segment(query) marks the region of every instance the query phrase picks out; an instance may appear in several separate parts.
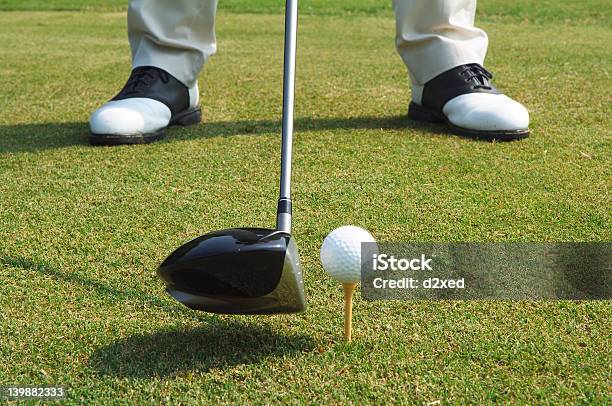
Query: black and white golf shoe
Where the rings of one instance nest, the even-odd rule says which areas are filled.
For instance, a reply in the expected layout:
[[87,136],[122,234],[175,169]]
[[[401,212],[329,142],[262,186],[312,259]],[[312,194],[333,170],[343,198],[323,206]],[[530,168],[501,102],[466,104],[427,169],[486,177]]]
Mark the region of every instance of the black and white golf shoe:
[[450,127],[452,132],[458,135],[478,139],[508,141],[526,138],[529,134],[529,113],[523,105],[502,94],[491,84],[492,74],[479,64],[466,64],[454,68],[439,75],[428,82],[423,86],[413,86],[413,99],[410,104],[408,114],[411,119],[422,121],[446,123]]
[[199,105],[199,94],[197,82],[192,88],[188,88],[170,74],[162,69],[151,66],[144,66],[133,69],[127,82],[118,95],[95,111],[89,119],[90,132],[90,142],[95,145],[111,145],[148,143],[162,138],[164,129],[171,125],[190,125],[199,123],[201,119],[201,111]]

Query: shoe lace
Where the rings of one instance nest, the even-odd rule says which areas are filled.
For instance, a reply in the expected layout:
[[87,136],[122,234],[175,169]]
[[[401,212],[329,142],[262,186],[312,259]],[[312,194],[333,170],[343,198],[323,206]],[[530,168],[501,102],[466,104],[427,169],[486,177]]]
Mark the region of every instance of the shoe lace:
[[479,64],[469,64],[465,66],[465,69],[459,74],[465,77],[466,81],[474,83],[474,89],[482,89],[491,90],[492,88],[490,81],[493,77],[492,73],[487,70]]
[[141,93],[145,88],[149,88],[153,82],[159,78],[164,83],[168,83],[169,79],[168,73],[160,69],[154,67],[150,67],[139,67],[134,69],[125,86],[126,93]]

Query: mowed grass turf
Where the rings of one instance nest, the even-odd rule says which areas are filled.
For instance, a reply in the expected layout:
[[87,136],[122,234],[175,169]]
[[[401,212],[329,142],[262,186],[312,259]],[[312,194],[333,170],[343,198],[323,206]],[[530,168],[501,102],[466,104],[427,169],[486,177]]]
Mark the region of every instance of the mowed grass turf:
[[[226,402],[231,403],[430,403],[604,404],[610,402],[610,302],[364,302],[356,295],[353,345],[341,343],[341,289],[323,273],[317,254],[324,236],[336,226],[354,224],[367,228],[381,241],[610,241],[610,45],[612,34],[600,7],[572,6],[573,2],[522,2],[524,9],[491,1],[498,9],[478,21],[489,33],[491,44],[487,61],[501,89],[526,104],[532,115],[532,137],[520,143],[483,143],[449,136],[441,126],[413,124],[404,117],[410,94],[405,69],[393,48],[394,22],[390,13],[348,15],[312,8],[300,19],[294,168],[295,230],[305,272],[309,309],[299,316],[226,317],[188,311],[167,296],[154,270],[170,251],[188,239],[218,228],[273,225],[277,191],[282,69],[282,14],[242,14],[235,8],[220,9],[218,23],[219,51],[200,77],[204,122],[201,126],[170,130],[164,142],[136,147],[94,148],[86,144],[88,114],[119,90],[130,70],[123,12],[3,12],[0,16],[0,319],[0,384],[65,384],[71,402],[182,403]],[[522,10],[547,17],[532,24]],[[356,9],[374,4],[365,0],[349,2]]]

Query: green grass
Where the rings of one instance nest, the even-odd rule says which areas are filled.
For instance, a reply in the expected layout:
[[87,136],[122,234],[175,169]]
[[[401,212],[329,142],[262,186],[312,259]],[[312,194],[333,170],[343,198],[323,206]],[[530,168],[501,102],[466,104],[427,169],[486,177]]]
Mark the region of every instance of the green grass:
[[[172,130],[164,142],[138,147],[92,148],[86,142],[88,114],[116,92],[130,70],[124,13],[78,12],[8,12],[0,14],[0,251],[0,384],[66,384],[72,402],[180,403],[207,402],[242,403],[423,403],[610,404],[610,302],[365,302],[356,296],[354,344],[341,343],[341,290],[322,273],[317,249],[327,232],[343,223],[365,226],[381,241],[610,241],[610,54],[611,30],[601,19],[603,2],[523,2],[526,12],[500,1],[481,2],[490,17],[481,21],[492,40],[487,64],[495,73],[498,86],[527,105],[532,115],[532,138],[518,143],[481,143],[448,136],[441,127],[412,124],[404,116],[410,95],[405,70],[393,48],[393,20],[389,12],[347,16],[342,12],[301,17],[294,168],[295,229],[305,270],[309,308],[303,315],[252,318],[215,316],[185,310],[166,296],[153,270],[171,250],[189,238],[221,227],[273,225],[277,184],[282,43],[281,15],[228,13],[218,20],[219,51],[201,76],[205,122],[198,127]],[[353,2],[361,10],[377,7],[374,1]],[[46,3],[18,3],[44,10]],[[5,10],[18,2],[1,2]],[[582,10],[575,18],[565,11]]]
[[[595,23],[609,26],[612,15],[612,10],[607,0],[572,1],[568,0],[544,0],[540,1],[528,0],[517,0],[510,2],[506,0],[481,0],[479,4],[478,15],[480,19],[492,20],[507,19],[517,21],[529,21],[534,23],[563,21],[567,23],[580,24],[591,24]],[[344,0],[340,2],[331,2],[327,0],[300,0],[300,13],[319,15],[392,15],[392,9],[391,2],[376,0]],[[15,10],[19,11],[30,10],[44,11],[51,10],[72,11],[79,10],[112,11],[125,10],[128,4],[128,0],[56,0],[49,2],[42,2],[38,0],[0,0],[0,10]],[[222,16],[225,12],[235,13],[282,14],[284,9],[284,0],[232,0],[219,2],[219,12]]]

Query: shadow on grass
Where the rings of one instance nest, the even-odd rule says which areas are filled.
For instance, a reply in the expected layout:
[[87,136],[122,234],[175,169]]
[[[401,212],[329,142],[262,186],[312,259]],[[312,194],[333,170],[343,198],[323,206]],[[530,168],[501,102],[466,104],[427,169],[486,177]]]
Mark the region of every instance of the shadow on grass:
[[[4,265],[49,276],[61,282],[69,283],[84,288],[92,295],[97,295],[105,298],[111,303],[119,303],[127,301],[139,302],[146,306],[174,314],[178,313],[189,318],[204,322],[208,322],[212,316],[204,313],[195,312],[170,300],[164,300],[160,298],[139,290],[126,288],[118,289],[109,286],[104,283],[81,275],[77,273],[71,273],[58,270],[44,261],[34,260],[21,257],[0,256],[0,265]],[[162,286],[160,282],[160,291]]]
[[60,271],[43,261],[33,260],[22,257],[0,256],[0,265],[8,266],[49,276],[65,283],[69,283],[86,289],[88,294],[102,296],[111,303],[121,303],[127,301],[139,302],[160,311],[187,317],[203,324],[203,327],[189,330],[170,330],[131,336],[97,349],[90,358],[90,365],[101,375],[110,375],[122,377],[140,377],[163,376],[196,370],[207,371],[213,368],[224,368],[236,365],[255,363],[266,357],[275,357],[308,351],[314,348],[315,344],[311,337],[303,334],[286,334],[277,332],[265,325],[257,325],[232,319],[224,319],[216,315],[192,311],[181,305],[166,301],[136,289],[117,289],[95,280],[77,274]]
[[297,354],[311,350],[316,346],[311,337],[303,334],[288,334],[277,332],[268,326],[232,320],[217,319],[203,327],[187,330],[170,330],[128,337],[96,350],[90,358],[89,365],[101,376],[130,377],[141,378],[161,376],[170,376],[192,371],[206,372],[212,369],[224,369],[232,366],[257,363],[266,358]]
[[33,152],[49,149],[63,148],[75,145],[88,145],[88,126],[84,123],[42,123],[36,124],[0,125],[0,153]]
[[[0,126],[0,153],[33,152],[49,149],[61,148],[78,145],[88,145],[89,130],[86,122],[80,123],[51,123],[6,125]],[[418,129],[431,130],[437,128],[427,124],[414,123],[405,116],[390,116],[382,117],[314,118],[300,118],[295,121],[295,132],[328,131],[352,129]],[[234,136],[235,135],[256,135],[268,133],[280,132],[280,122],[275,120],[244,120],[240,121],[228,121],[204,122],[198,126],[183,128],[171,128],[167,130],[166,142],[190,139]]]

